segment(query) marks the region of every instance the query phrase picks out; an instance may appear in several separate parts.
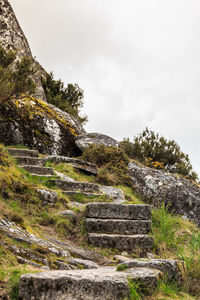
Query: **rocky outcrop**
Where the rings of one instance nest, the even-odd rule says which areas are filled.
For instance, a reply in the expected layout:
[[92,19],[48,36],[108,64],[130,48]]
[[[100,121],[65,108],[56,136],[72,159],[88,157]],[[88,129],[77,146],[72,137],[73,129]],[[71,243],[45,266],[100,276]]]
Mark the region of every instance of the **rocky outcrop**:
[[32,97],[26,97],[26,98],[10,100],[2,103],[0,107],[0,142],[7,144],[22,144],[31,148],[36,149],[41,153],[46,153],[56,155],[76,156],[80,154],[80,151],[75,144],[75,137],[84,132],[83,128],[76,118],[42,101]]
[[41,66],[34,60],[27,40],[20,26],[13,10],[8,0],[0,0],[0,44],[8,50],[16,50],[17,54],[16,61],[21,60],[23,56],[30,58],[33,62],[33,67],[38,71],[33,75],[33,79],[36,84],[36,90],[34,96],[40,99],[44,100],[46,99],[44,91],[42,86],[41,79],[41,75],[45,75],[45,72]]
[[119,147],[119,145],[117,141],[110,137],[109,136],[98,133],[86,133],[81,135],[76,138],[76,142],[77,148],[78,146],[80,150],[83,151],[88,148],[91,144],[99,145],[102,144],[106,146],[112,146]]
[[134,188],[144,199],[156,206],[160,205],[163,202],[167,203],[174,213],[179,214],[193,221],[200,226],[200,189],[199,185],[193,182],[186,179],[179,175],[175,175],[167,173],[161,170],[152,169],[144,166],[138,165],[133,162],[129,164],[129,171]]

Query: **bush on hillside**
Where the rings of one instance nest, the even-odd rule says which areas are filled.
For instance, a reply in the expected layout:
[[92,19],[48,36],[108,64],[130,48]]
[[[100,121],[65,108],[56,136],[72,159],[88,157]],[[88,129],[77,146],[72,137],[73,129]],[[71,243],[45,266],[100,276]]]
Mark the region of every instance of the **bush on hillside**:
[[47,102],[52,104],[64,111],[71,114],[79,119],[80,122],[83,123],[87,121],[87,117],[86,116],[82,117],[81,118],[79,114],[83,104],[84,91],[80,88],[78,84],[68,84],[66,88],[61,80],[55,80],[52,72],[49,74],[47,74],[46,78],[42,78],[42,82],[45,93],[47,100]]
[[121,185],[119,184],[131,185],[131,181],[128,173],[128,167],[129,159],[122,149],[112,146],[108,147],[102,144],[97,146],[92,144],[83,152],[82,157],[85,160],[95,164],[100,168],[99,173],[97,177],[97,182],[102,184],[109,185]]
[[196,181],[198,178],[197,174],[194,172],[191,164],[188,155],[182,152],[178,144],[173,140],[168,140],[161,136],[146,128],[143,132],[134,138],[133,143],[128,139],[124,139],[120,144],[122,148],[125,152],[131,159],[135,159],[146,164],[146,165],[150,167],[154,167],[160,169],[164,169],[172,173],[178,173]]
[[28,94],[32,94],[34,91],[36,86],[30,76],[34,74],[34,71],[32,67],[32,62],[28,57],[23,57],[21,61],[17,61],[13,70],[13,63],[16,58],[16,53],[13,51],[7,51],[0,45],[0,102],[7,100],[14,96],[19,96],[24,93]]

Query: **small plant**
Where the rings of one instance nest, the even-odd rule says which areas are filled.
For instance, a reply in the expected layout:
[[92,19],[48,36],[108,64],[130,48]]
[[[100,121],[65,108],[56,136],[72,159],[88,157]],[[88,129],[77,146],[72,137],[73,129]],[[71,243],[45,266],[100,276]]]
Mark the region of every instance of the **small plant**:
[[173,281],[173,280],[169,282],[168,282],[164,279],[165,280],[160,280],[157,287],[156,292],[156,293],[160,295],[161,294],[163,296],[176,297],[180,291],[181,290],[179,284],[178,286],[177,282]]
[[154,208],[152,212],[152,231],[154,236],[155,244],[155,248],[160,249],[162,248],[160,247],[168,248],[173,247],[177,248],[177,239],[175,238],[175,234],[177,226],[177,221],[175,217],[169,212],[169,207],[164,203],[162,203],[160,207],[156,209]]
[[117,271],[123,271],[127,269],[129,267],[125,264],[122,264],[117,266]]
[[128,167],[129,159],[122,149],[112,146],[108,147],[102,144],[97,146],[92,144],[85,150],[82,156],[82,159],[91,162],[95,164],[100,168],[99,173],[96,179],[98,183],[108,185],[118,185],[123,184],[131,186],[132,184],[130,177],[128,174]]
[[131,280],[132,279],[128,278],[129,286],[129,299],[132,300],[141,300],[142,298],[141,286],[139,282]]

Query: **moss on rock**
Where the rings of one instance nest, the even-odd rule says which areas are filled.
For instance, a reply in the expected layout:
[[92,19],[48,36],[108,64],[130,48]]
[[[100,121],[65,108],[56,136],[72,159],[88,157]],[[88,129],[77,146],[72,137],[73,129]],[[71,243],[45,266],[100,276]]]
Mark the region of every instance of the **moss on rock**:
[[12,99],[1,104],[0,109],[0,142],[3,142],[7,144],[21,144],[37,150],[42,153],[75,156],[80,154],[80,151],[75,144],[75,138],[80,134],[84,132],[82,125],[72,116],[45,102],[33,97],[24,97],[20,99]]

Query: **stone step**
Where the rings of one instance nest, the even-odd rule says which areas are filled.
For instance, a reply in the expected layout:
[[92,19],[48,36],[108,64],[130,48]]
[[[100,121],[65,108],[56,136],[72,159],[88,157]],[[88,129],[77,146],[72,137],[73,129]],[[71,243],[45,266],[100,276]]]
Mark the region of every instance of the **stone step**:
[[88,236],[88,240],[92,245],[96,247],[107,248],[117,249],[123,251],[130,251],[137,248],[141,248],[142,250],[149,251],[153,248],[154,239],[151,236],[138,234],[139,235],[129,235],[109,234],[89,233]]
[[122,204],[106,203],[101,203],[95,202],[97,203],[91,203],[87,204],[86,209],[86,217],[90,218],[105,219],[117,219],[136,220],[150,220],[151,218],[151,206],[147,205]]
[[19,285],[19,295],[21,300],[30,300],[30,294],[31,296],[31,300],[41,300],[39,299],[47,300],[51,299],[56,300],[95,300],[116,300],[129,299],[130,293],[129,280],[136,282],[144,289],[146,293],[150,292],[157,287],[158,281],[164,276],[160,271],[146,268],[135,268],[127,270],[128,271],[119,272],[113,267],[102,267],[97,269],[83,270],[55,271],[50,271],[38,273],[21,275]]
[[7,148],[8,152],[13,156],[17,156],[20,157],[18,156],[26,157],[24,156],[31,157],[38,157],[39,153],[37,150],[22,149],[18,148]]
[[64,180],[55,180],[53,181],[55,185],[65,191],[74,191],[87,192],[91,193],[95,192],[99,192],[99,186],[97,184],[86,182],[81,182],[75,181],[71,182]]
[[50,176],[54,175],[54,171],[53,168],[47,167],[38,166],[28,165],[21,165],[23,166],[19,166],[21,167],[27,171],[28,172],[34,175],[45,175]]
[[63,191],[63,195],[64,194],[68,196],[72,196],[81,195],[88,198],[92,198],[96,197],[96,198],[104,196],[103,194],[96,193],[86,192],[72,191],[68,190],[70,191]]
[[41,166],[45,166],[46,162],[46,160],[42,158],[34,157],[18,156],[14,156],[17,160],[17,162],[21,165],[28,165]]
[[165,274],[166,278],[168,281],[175,280],[180,283],[183,280],[184,276],[184,272],[185,268],[184,263],[183,261],[174,260],[166,259],[147,259],[143,258],[145,259],[134,259],[128,260],[125,262],[121,263],[117,265],[117,268],[120,267],[123,269],[123,267],[128,269],[129,268],[147,268],[156,269],[160,271]]
[[150,232],[151,228],[151,221],[149,220],[134,220],[114,219],[102,219],[86,218],[85,221],[85,225],[87,232],[94,233],[100,233],[98,232],[105,233],[109,233],[126,235],[141,234],[146,234]]

